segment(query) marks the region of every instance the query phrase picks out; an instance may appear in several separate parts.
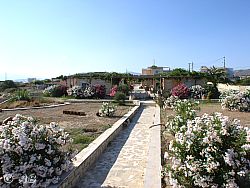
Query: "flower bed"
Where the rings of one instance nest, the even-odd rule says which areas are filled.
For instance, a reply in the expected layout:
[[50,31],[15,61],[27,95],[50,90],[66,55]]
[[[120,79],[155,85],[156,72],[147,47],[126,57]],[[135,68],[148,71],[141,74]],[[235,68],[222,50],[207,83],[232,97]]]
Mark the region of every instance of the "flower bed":
[[14,118],[4,121],[0,128],[0,165],[1,163],[0,172],[0,186],[3,187],[47,187],[50,183],[54,184],[58,182],[62,173],[71,169],[72,165],[73,154],[70,150],[66,151],[63,150],[63,146],[66,145],[72,141],[64,130],[59,128],[56,123],[51,123],[48,126],[38,125],[33,118],[20,115],[17,114]]
[[80,86],[74,86],[66,91],[69,96],[74,96],[72,97],[80,99],[87,98],[104,98],[105,96],[105,92],[106,90],[104,85],[101,85],[97,84],[93,86],[89,86],[85,88],[84,88]]
[[[228,117],[216,112],[212,115],[205,114],[199,117],[196,114],[194,110],[196,106],[188,101],[178,101],[174,108],[176,116],[169,120],[166,126],[175,138],[170,142],[168,150],[165,154],[163,175],[168,176],[173,187],[243,187],[249,185],[250,155],[250,129],[241,127],[238,120],[231,121]],[[169,164],[165,163],[169,160]]]
[[250,90],[248,90],[244,92],[230,91],[225,92],[221,95],[222,101],[221,105],[223,109],[227,109],[231,111],[239,111],[250,112]]

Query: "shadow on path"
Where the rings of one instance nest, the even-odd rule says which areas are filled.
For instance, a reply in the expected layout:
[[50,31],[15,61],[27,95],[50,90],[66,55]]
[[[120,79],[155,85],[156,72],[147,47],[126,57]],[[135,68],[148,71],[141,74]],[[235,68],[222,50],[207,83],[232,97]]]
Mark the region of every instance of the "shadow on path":
[[104,152],[95,163],[91,166],[89,168],[85,174],[84,173],[83,177],[74,188],[81,188],[85,187],[92,188],[97,188],[104,187],[105,186],[101,186],[105,180],[110,170],[115,163],[118,157],[121,150],[128,139],[131,132],[135,126],[139,119],[143,111],[148,106],[141,106],[140,108],[131,122],[128,126],[124,127],[118,135],[114,140],[110,142],[108,146]]

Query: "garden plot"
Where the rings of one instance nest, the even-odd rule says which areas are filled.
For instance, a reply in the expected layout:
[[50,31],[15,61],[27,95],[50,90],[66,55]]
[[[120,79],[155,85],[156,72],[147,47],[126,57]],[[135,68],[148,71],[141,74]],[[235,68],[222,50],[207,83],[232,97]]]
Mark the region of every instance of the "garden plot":
[[[199,105],[200,109],[200,110],[197,111],[197,115],[199,116],[205,113],[210,114],[214,113],[215,112],[219,112],[226,116],[227,116],[231,119],[236,119],[240,120],[242,126],[245,126],[250,127],[250,114],[247,112],[230,111],[226,109],[222,109],[220,103],[205,103]],[[166,123],[167,119],[166,120],[167,116],[174,115],[174,112],[170,109],[164,109],[161,114],[163,124],[164,123]]]
[[[98,136],[108,128],[110,127],[119,119],[130,110],[134,106],[118,106],[113,117],[98,117],[96,114],[102,106],[102,103],[75,103],[68,105],[54,108],[34,109],[27,110],[7,111],[0,113],[0,122],[4,120],[5,118],[9,117],[13,117],[17,114],[21,114],[27,116],[31,116],[37,119],[40,124],[49,124],[50,122],[54,122],[58,123],[60,127],[64,128],[70,135],[74,140],[73,145],[74,149],[80,150],[87,146],[91,142]],[[63,114],[63,111],[70,111],[85,112],[87,116],[79,116],[75,115]]]

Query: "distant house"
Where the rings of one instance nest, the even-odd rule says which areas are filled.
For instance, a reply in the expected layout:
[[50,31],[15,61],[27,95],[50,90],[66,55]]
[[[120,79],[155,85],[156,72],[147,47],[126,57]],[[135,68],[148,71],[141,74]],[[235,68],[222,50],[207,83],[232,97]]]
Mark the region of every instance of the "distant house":
[[[170,70],[170,68],[169,67],[159,67],[154,65],[145,69],[142,69],[142,75],[155,75],[165,72],[169,72]],[[167,70],[165,70],[165,68],[169,69]]]
[[[234,72],[233,68],[227,68],[221,67],[217,67],[217,69],[219,69],[224,70],[227,75],[228,78],[233,78],[234,76]],[[207,73],[209,68],[206,66],[201,66],[200,71],[200,72]]]
[[235,70],[234,72],[234,76],[239,78],[242,79],[249,78],[250,76],[250,69],[245,69],[243,70]]
[[208,72],[208,67],[206,66],[201,66],[200,71],[201,72],[205,73]]

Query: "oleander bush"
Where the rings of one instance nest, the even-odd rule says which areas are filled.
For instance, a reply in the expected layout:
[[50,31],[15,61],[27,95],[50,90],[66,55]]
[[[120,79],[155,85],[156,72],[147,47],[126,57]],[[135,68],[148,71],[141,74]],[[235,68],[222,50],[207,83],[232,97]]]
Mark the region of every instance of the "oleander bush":
[[97,98],[101,98],[101,99],[105,98],[106,92],[106,90],[105,85],[96,84],[95,86],[94,84],[94,93],[95,91],[94,97]]
[[169,165],[165,164],[163,168],[163,175],[169,175],[170,184],[174,187],[183,187],[187,188],[198,187],[221,188],[234,187],[249,187],[250,179],[249,180],[250,162],[250,129],[246,127],[244,129],[238,120],[231,120],[226,116],[224,116],[220,113],[215,113],[211,115],[205,114],[200,117],[197,116],[195,112],[196,104],[194,105],[187,101],[179,101],[174,107],[177,114],[173,119],[170,119],[168,124],[166,125],[168,129],[174,136],[174,140],[170,141],[169,147],[168,151],[164,154],[165,160],[170,162]]
[[60,180],[60,176],[63,172],[68,171],[72,168],[73,152],[70,150],[67,151],[62,148],[73,140],[69,139],[69,135],[55,123],[50,123],[50,125],[39,125],[33,118],[24,116],[17,114],[14,118],[4,121],[2,125],[0,125],[0,187],[46,187],[51,184],[56,184]]
[[99,109],[99,116],[106,116],[110,117],[114,116],[114,114],[116,110],[116,106],[114,104],[105,102],[102,104],[100,111]]
[[71,96],[72,96],[78,99],[89,98],[93,98],[95,94],[95,90],[94,88],[89,86],[89,87],[84,88],[80,86],[73,86],[73,87],[68,89],[67,92],[68,95]]
[[189,97],[190,91],[188,87],[184,84],[180,83],[171,90],[171,95],[176,96],[181,99],[187,99]]
[[114,97],[118,90],[118,89],[117,85],[116,85],[112,87],[110,91],[110,96],[113,97]]
[[249,112],[250,112],[250,90],[248,90],[244,92],[233,91],[229,91],[222,93],[221,97],[222,101],[221,105],[223,109],[227,109],[231,111]]
[[67,88],[66,86],[58,85],[54,85],[50,86],[44,89],[46,90],[43,91],[44,95],[44,96],[53,97],[63,97],[61,96],[67,95]]
[[191,98],[196,99],[201,99],[203,94],[205,93],[205,90],[202,86],[198,85],[194,85],[189,88],[190,90],[190,94]]
[[179,100],[178,96],[175,96],[171,95],[171,96],[165,99],[164,102],[163,106],[164,110],[166,108],[173,108],[177,100],[178,101]]
[[199,102],[195,101],[185,100],[187,99],[182,100],[178,99],[172,104],[172,108],[175,113],[175,116],[173,117],[169,116],[171,117],[168,118],[169,120],[166,125],[168,131],[172,133],[173,135],[180,130],[180,129],[183,125],[187,123],[188,120],[191,120],[195,118],[196,116],[196,109],[199,109]]

